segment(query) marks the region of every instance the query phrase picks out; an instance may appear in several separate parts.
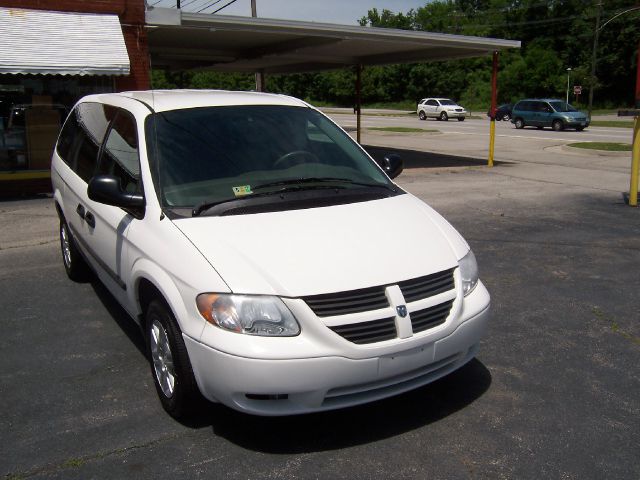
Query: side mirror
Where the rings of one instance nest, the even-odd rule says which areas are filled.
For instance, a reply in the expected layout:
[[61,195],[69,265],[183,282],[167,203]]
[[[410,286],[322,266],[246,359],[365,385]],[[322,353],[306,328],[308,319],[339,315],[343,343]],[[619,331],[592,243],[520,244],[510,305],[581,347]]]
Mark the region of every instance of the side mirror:
[[391,153],[385,155],[382,161],[378,162],[380,166],[391,179],[396,178],[403,170],[403,161],[400,155],[395,153]]
[[96,175],[90,181],[87,189],[88,197],[92,200],[101,203],[122,208],[139,218],[144,217],[145,200],[143,195],[136,193],[129,193],[122,190],[119,178],[112,175]]

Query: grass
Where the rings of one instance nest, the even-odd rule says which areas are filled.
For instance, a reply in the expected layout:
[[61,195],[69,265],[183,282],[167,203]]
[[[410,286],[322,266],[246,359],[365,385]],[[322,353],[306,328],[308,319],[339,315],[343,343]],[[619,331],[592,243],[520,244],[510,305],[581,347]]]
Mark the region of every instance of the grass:
[[367,129],[369,130],[382,131],[386,132],[409,133],[435,132],[438,132],[438,130],[432,129],[413,128],[409,127],[372,127]]
[[594,120],[590,122],[590,126],[610,127],[633,128],[633,121],[614,121],[598,120]]
[[620,151],[624,152],[633,150],[631,144],[618,143],[612,142],[579,142],[570,144],[567,146],[578,148],[597,150],[612,151]]

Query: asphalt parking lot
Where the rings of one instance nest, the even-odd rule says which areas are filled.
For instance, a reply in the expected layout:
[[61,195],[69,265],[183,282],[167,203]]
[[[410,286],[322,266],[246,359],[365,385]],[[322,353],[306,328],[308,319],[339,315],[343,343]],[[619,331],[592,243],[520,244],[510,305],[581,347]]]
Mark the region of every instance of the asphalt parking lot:
[[[440,154],[422,154],[402,138],[393,146],[408,145],[407,168],[397,183],[435,207],[466,237],[477,255],[482,279],[492,295],[492,322],[477,359],[455,373],[431,385],[394,398],[351,409],[299,417],[271,418],[250,417],[215,405],[195,424],[181,425],[164,413],[156,396],[139,332],[98,282],[75,284],[66,278],[59,254],[56,214],[50,197],[0,201],[0,296],[2,333],[0,474],[7,478],[126,478],[325,479],[427,479],[640,479],[640,212],[623,204],[621,192],[628,189],[628,171],[618,157],[581,157],[553,150],[515,160],[504,152],[494,168],[483,167],[477,157],[453,158]],[[393,137],[368,137],[372,144],[394,143]]]

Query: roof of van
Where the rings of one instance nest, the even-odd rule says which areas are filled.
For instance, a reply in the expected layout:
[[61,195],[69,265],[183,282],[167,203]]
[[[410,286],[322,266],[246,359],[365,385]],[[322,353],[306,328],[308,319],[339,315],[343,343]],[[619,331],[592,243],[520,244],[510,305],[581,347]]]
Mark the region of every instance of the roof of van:
[[304,107],[310,107],[307,103],[293,97],[283,95],[257,92],[227,91],[219,90],[151,90],[147,91],[131,91],[116,93],[92,95],[84,98],[107,103],[109,98],[114,96],[131,98],[143,102],[151,107],[157,112],[181,109],[214,106],[257,105],[278,105]]

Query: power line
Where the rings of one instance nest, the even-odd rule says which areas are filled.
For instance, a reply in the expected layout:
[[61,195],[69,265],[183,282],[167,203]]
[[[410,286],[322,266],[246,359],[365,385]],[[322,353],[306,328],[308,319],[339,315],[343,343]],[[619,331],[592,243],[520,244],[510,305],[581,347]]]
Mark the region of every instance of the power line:
[[210,13],[213,14],[214,14],[225,8],[230,5],[236,2],[238,0],[232,0],[223,6],[212,12]]
[[199,13],[221,2],[223,0],[216,0],[212,2],[208,2],[210,3],[196,12],[197,13]]

